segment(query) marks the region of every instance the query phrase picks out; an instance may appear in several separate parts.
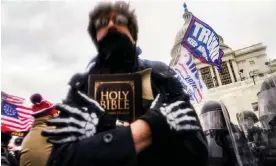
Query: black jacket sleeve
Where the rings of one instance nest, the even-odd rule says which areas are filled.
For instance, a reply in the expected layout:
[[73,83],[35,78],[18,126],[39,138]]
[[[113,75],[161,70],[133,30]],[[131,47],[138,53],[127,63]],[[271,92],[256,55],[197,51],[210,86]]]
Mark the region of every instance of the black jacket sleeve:
[[136,159],[136,155],[133,141],[130,129],[129,127],[122,127],[100,133],[94,136],[78,142],[70,143],[58,146],[54,146],[54,148],[48,160],[48,164],[46,165],[57,166],[100,166],[98,165],[105,166],[114,165],[115,162],[117,166],[118,165],[135,165]]
[[[171,134],[172,135],[169,147],[171,147],[175,159],[176,159],[181,163],[186,163],[188,162],[193,163],[194,166],[202,166],[207,164],[208,158],[208,150],[207,141],[202,129],[199,131],[190,131],[178,133],[172,131]],[[195,110],[190,101],[189,97],[183,90],[182,85],[179,80],[175,76],[175,72],[169,67],[163,63],[159,62],[145,61],[146,66],[150,66],[153,70],[153,77],[154,75],[153,81],[157,82],[155,84],[160,91],[159,93],[167,94],[167,99],[169,103],[179,100],[183,100],[188,103],[189,107]],[[200,125],[198,116],[195,111],[194,114],[197,120],[199,125]]]

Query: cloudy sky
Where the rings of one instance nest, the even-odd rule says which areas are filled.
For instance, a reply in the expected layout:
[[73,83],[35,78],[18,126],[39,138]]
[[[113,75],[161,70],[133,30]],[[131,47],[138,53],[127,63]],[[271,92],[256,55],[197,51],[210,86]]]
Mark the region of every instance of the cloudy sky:
[[[67,89],[67,83],[72,74],[84,70],[88,62],[96,53],[96,51],[88,35],[86,30],[88,22],[88,14],[97,1],[25,1],[1,1],[1,77],[1,86],[3,91],[16,95],[28,98],[32,93],[37,92],[41,93],[45,98],[53,102],[60,102],[65,96]],[[276,27],[276,0],[266,1],[257,0],[247,1],[198,1],[192,0],[186,1],[189,9],[193,14],[213,27],[218,34],[222,35],[226,44],[234,49],[243,48],[261,42],[267,46],[267,53],[270,58],[276,58],[276,35],[275,31]],[[131,3],[136,10],[138,17],[140,31],[138,44],[143,50],[142,58],[162,61],[168,64],[170,60],[170,52],[176,34],[183,24],[182,14],[183,14],[182,0],[166,0],[154,1],[131,1]]]

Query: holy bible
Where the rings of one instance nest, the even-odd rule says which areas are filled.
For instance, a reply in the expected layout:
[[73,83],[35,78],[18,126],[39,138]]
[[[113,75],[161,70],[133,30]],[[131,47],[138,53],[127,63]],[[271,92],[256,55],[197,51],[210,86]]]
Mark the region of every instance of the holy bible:
[[142,74],[138,72],[137,73],[123,74],[99,74],[101,75],[93,74],[89,75],[88,96],[95,100],[105,109],[107,116],[113,117],[121,121],[128,122],[130,123],[136,120],[137,117],[141,116],[142,104]]

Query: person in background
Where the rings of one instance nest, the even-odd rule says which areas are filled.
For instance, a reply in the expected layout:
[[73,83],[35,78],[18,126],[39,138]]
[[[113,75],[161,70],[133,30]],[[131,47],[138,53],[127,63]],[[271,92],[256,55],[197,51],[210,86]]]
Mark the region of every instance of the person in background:
[[47,162],[48,158],[49,155],[52,149],[52,145],[48,143],[47,144],[46,138],[41,136],[41,131],[46,128],[50,128],[45,124],[46,120],[47,120],[57,115],[58,112],[51,103],[45,100],[43,100],[42,96],[40,94],[36,93],[31,96],[30,99],[33,105],[32,107],[33,111],[33,115],[35,120],[31,129],[24,139],[22,143],[22,148],[20,156],[20,166],[45,166]]
[[276,164],[276,75],[272,75],[272,76],[266,78],[264,82],[262,83],[258,97],[259,118],[260,124],[261,122],[262,127],[266,133],[267,139],[267,148],[264,155],[263,164],[265,166],[275,166]]
[[11,134],[13,135],[9,143],[8,147],[9,151],[13,154],[18,162],[19,162],[20,158],[20,152],[22,148],[22,145],[21,147],[24,137],[20,136],[16,136],[12,134],[14,133]]
[[18,165],[18,161],[16,159],[10,152],[8,149],[8,145],[12,137],[11,134],[6,127],[1,125],[1,165],[4,166],[16,166]]
[[234,125],[231,121],[230,117],[229,112],[224,104],[224,103],[216,101],[207,101],[203,106],[199,115],[200,121],[202,125],[205,134],[207,138],[208,143],[209,157],[209,161],[208,166],[236,166],[240,164],[244,166],[256,166],[257,162],[255,157],[251,155],[250,150],[245,137],[237,125]]

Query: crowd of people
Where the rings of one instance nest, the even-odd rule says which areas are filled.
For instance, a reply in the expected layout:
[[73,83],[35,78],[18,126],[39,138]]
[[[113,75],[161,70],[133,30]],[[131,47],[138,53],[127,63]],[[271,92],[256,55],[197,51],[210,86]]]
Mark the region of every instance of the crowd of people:
[[[46,165],[53,166],[61,166],[128,165],[176,165],[180,163],[184,165],[205,166],[235,165],[239,166],[248,165],[271,166],[276,164],[276,124],[275,120],[276,116],[276,77],[273,76],[264,81],[259,94],[259,119],[252,111],[245,111],[237,114],[239,125],[234,125],[229,117],[228,111],[223,103],[216,101],[210,101],[205,104],[198,115],[189,100],[189,96],[183,91],[182,85],[176,77],[174,71],[162,62],[141,59],[136,55],[142,51],[137,50],[138,28],[137,19],[134,11],[130,9],[128,4],[119,1],[114,3],[105,2],[100,4],[90,13],[89,18],[88,32],[98,51],[98,55],[90,61],[85,72],[75,74],[69,82],[70,88],[68,94],[61,104],[52,104],[43,99],[40,94],[35,94],[30,97],[33,107],[35,121],[32,128],[23,140],[19,153],[11,153],[8,147],[11,136],[1,129],[1,165],[40,166]],[[122,122],[116,117],[109,115],[97,101],[88,96],[90,74],[115,74],[120,73],[125,74],[137,72],[151,68],[150,85],[150,91],[154,99],[150,100],[145,98],[142,99],[142,110],[137,110],[142,116],[137,117],[130,123]],[[253,125],[258,121],[262,124],[262,128]]]
[[[208,165],[216,166],[225,165],[234,166],[232,165],[247,166],[272,166],[276,164],[276,124],[275,126],[276,118],[276,75],[269,77],[263,82],[259,93],[258,94],[258,107],[259,119],[253,111],[245,110],[236,114],[238,124],[232,123],[229,115],[229,111],[223,103],[218,101],[210,101],[204,104],[200,112],[199,116],[202,127],[208,143],[209,157]],[[259,127],[258,124],[262,124]]]

